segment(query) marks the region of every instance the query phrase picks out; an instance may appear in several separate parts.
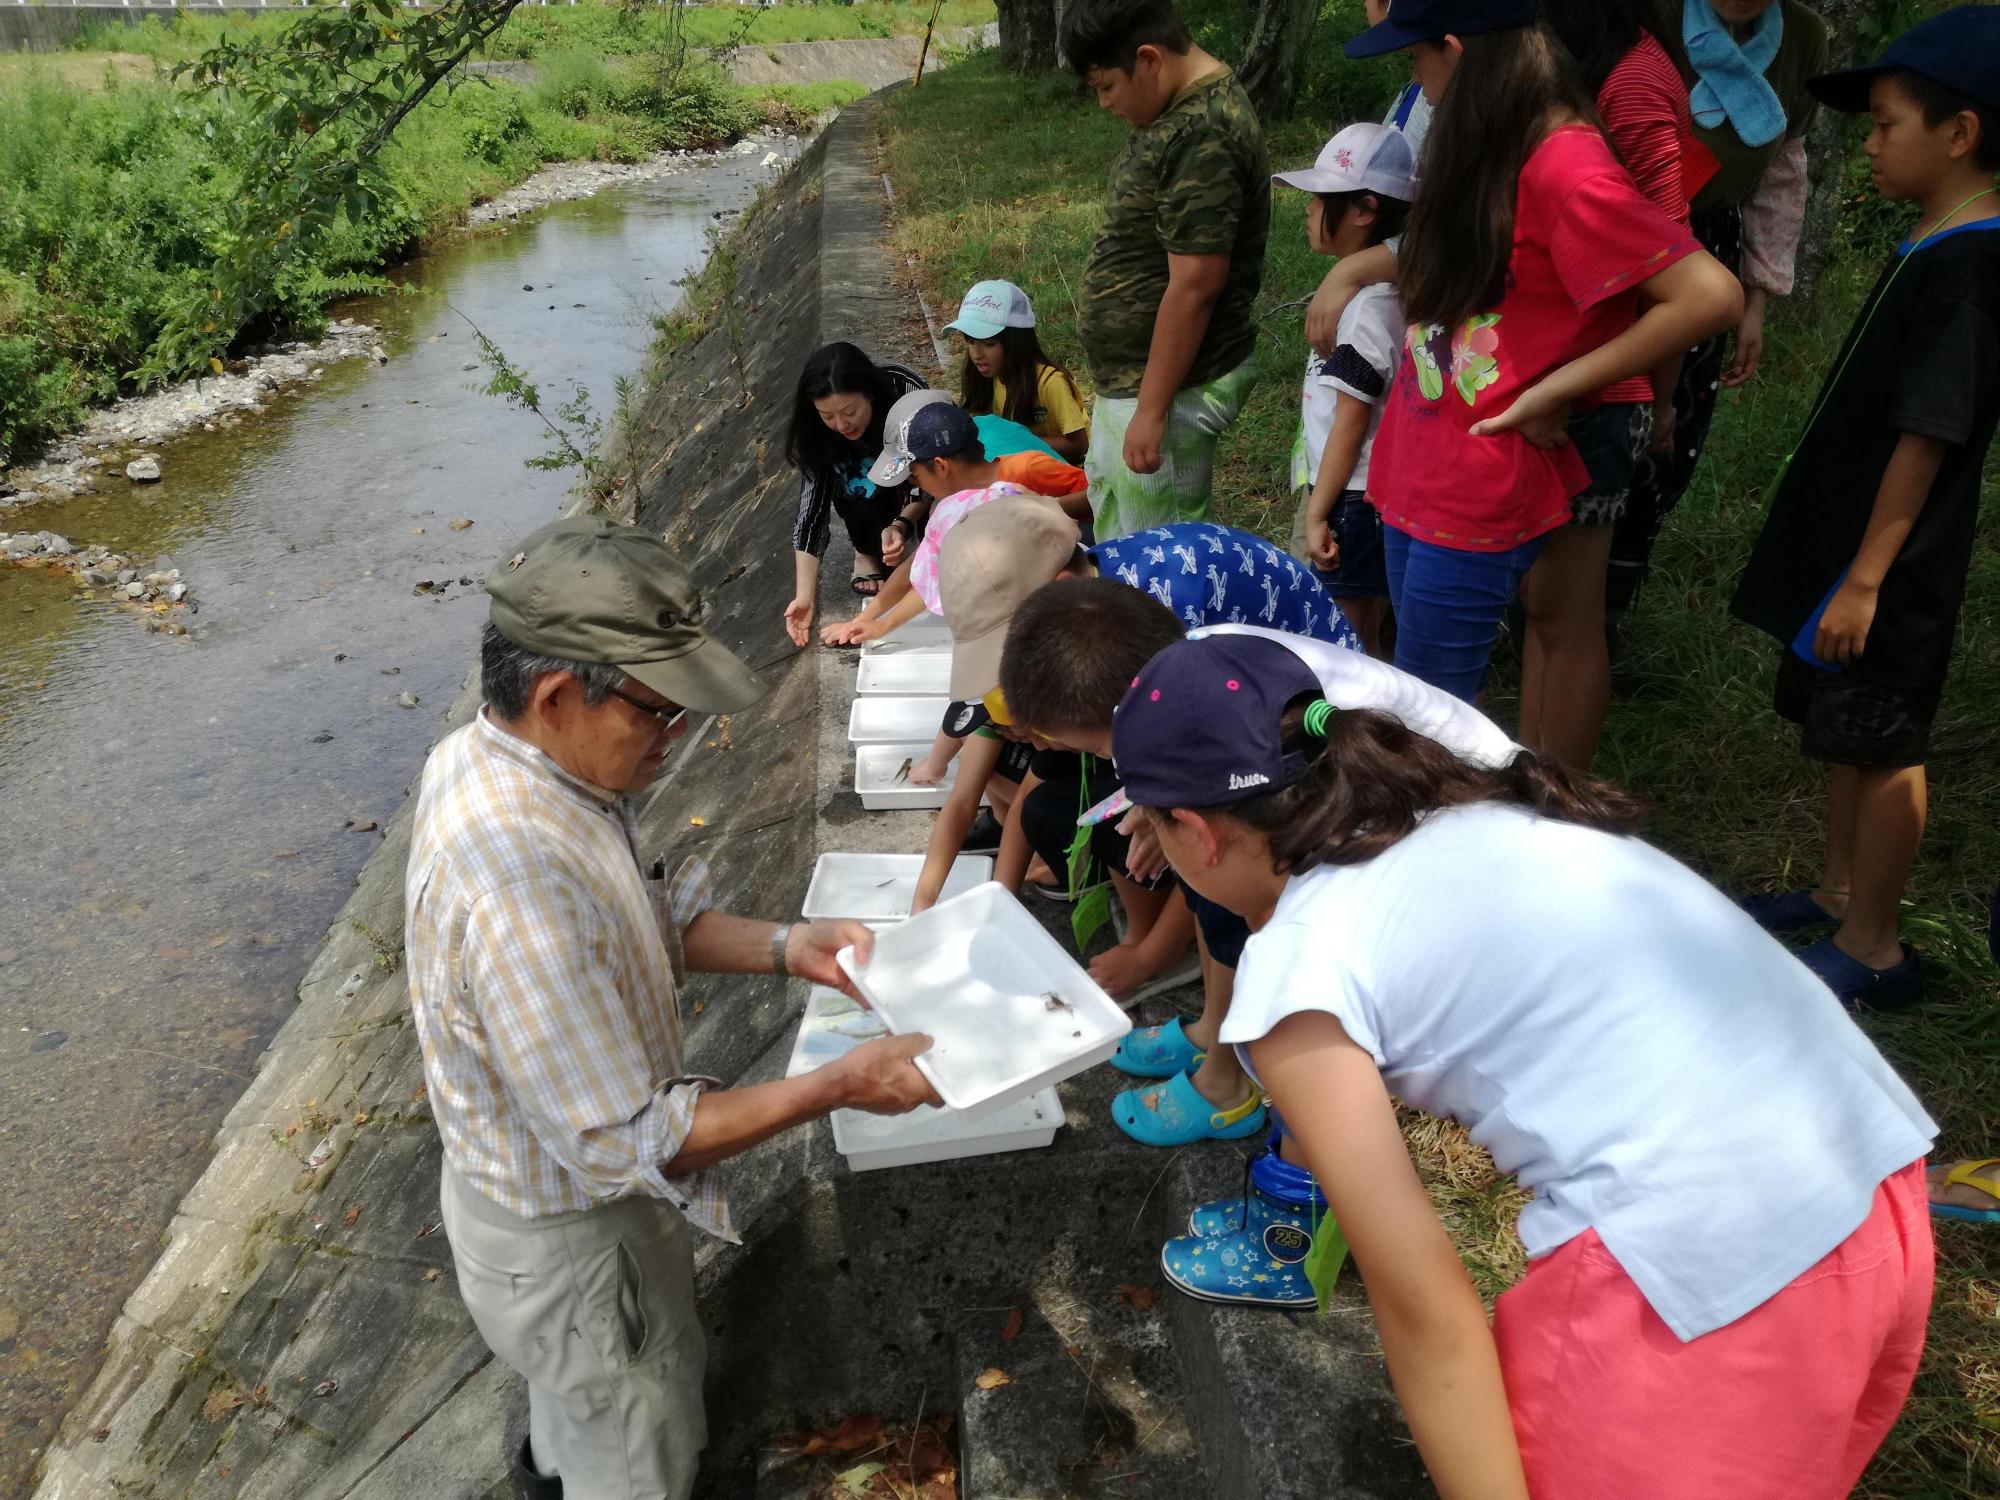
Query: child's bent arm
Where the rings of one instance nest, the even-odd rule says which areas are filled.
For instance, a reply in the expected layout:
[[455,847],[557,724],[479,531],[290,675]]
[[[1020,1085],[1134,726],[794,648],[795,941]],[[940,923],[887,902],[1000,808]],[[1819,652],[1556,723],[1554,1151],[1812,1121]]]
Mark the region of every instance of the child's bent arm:
[[[993,878],[1012,892],[1019,893],[1034,853],[1022,823],[1022,811],[1031,792],[1041,784],[1041,779],[1030,769],[1023,775],[1004,824],[1001,843],[997,853]],[[1054,872],[1060,882],[1067,879],[1066,871],[1059,869]]]
[[1558,426],[1570,405],[1621,380],[1650,371],[1666,359],[1733,325],[1742,314],[1744,292],[1735,277],[1706,251],[1695,251],[1640,284],[1639,290],[1649,304],[1634,324],[1617,337],[1555,370],[1520,395],[1507,411],[1475,424],[1468,430],[1476,437],[1514,430],[1533,432],[1535,425],[1553,420]]
[[1288,1017],[1249,1049],[1255,1070],[1307,1159],[1363,1277],[1394,1386],[1430,1477],[1443,1500],[1525,1500],[1528,1495],[1495,1345],[1484,1309],[1410,1161],[1387,1090],[1373,1061],[1329,1014],[1303,1012]]
[[1323,354],[1331,354],[1337,342],[1339,320],[1348,303],[1361,288],[1371,284],[1394,283],[1399,279],[1395,253],[1384,243],[1341,258],[1328,272],[1313,296],[1307,310],[1306,334],[1309,345]]
[[1935,438],[1904,432],[1886,465],[1860,546],[1845,578],[1824,611],[1815,637],[1814,652],[1823,662],[1845,667],[1864,653],[1882,582],[1895,561],[1923,509],[1946,454],[1946,444]]
[[1342,393],[1337,398],[1334,417],[1309,502],[1309,519],[1323,521],[1330,515],[1333,504],[1347,490],[1367,435],[1372,408],[1358,398]]
[[967,834],[977,815],[986,781],[998,763],[1001,742],[973,736],[961,751],[959,774],[934,823],[923,866],[918,879],[912,905],[912,915],[928,909],[937,900]]
[[1127,429],[1124,462],[1135,473],[1154,473],[1161,466],[1161,448],[1168,411],[1199,351],[1215,304],[1227,285],[1230,258],[1224,254],[1168,254],[1169,282],[1158,308],[1135,411]]

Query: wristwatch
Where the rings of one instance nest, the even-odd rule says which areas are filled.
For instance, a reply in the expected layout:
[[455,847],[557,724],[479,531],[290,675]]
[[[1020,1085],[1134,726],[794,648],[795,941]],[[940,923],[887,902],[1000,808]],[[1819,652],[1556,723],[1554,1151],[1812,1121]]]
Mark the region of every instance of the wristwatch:
[[772,972],[777,976],[787,978],[790,974],[786,952],[787,945],[793,929],[792,923],[778,926],[772,935],[771,946]]

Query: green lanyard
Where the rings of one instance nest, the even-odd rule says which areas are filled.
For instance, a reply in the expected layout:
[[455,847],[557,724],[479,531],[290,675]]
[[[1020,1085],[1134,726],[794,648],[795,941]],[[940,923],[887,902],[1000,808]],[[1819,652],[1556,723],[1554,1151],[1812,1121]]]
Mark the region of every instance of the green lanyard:
[[[1110,891],[1108,882],[1099,884],[1087,894],[1076,900],[1072,908],[1072,932],[1079,952],[1083,951],[1092,937],[1110,919]],[[1067,854],[1068,892],[1074,898],[1086,883],[1093,861],[1091,851],[1093,828],[1079,824]],[[1081,758],[1078,818],[1090,809],[1090,772],[1094,767],[1094,757],[1084,753]]]
[[1767,493],[1774,493],[1785,477],[1794,458],[1817,422],[1828,400],[1838,385],[1880,307],[1901,271],[1919,251],[1941,235],[1957,213],[1979,198],[1999,190],[1988,188],[1973,194],[1942,217],[1935,228],[1905,251],[1879,293],[1871,301],[1833,376],[1825,385],[1813,409],[1791,449],[1783,457],[1767,488]]

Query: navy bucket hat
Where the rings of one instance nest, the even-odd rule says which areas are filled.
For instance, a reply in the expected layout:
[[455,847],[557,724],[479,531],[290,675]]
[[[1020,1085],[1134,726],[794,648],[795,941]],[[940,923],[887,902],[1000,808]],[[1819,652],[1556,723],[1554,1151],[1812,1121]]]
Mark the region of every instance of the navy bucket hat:
[[1817,76],[1807,81],[1808,90],[1833,109],[1854,114],[1869,111],[1871,86],[1876,78],[1901,71],[1919,75],[1987,107],[2000,109],[2000,5],[1964,5],[1922,21],[1891,42],[1873,63]]
[[1349,58],[1359,59],[1383,55],[1447,35],[1467,36],[1512,30],[1532,24],[1540,17],[1540,0],[1392,0],[1386,19],[1349,40],[1343,49]]

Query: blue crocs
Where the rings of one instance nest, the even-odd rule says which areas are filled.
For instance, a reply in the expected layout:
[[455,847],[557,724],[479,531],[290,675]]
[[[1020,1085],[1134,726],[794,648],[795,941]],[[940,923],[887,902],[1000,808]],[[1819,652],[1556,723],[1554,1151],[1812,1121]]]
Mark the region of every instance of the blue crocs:
[[1205,1055],[1186,1036],[1181,1019],[1176,1018],[1163,1025],[1129,1031],[1111,1060],[1113,1066],[1130,1075],[1147,1078],[1169,1078],[1194,1071]]
[[1316,1305],[1316,1297],[1303,1265],[1312,1248],[1313,1218],[1325,1213],[1325,1199],[1318,1194],[1310,1174],[1270,1153],[1252,1162],[1248,1198],[1228,1201],[1231,1208],[1242,1206],[1241,1226],[1213,1236],[1192,1235],[1167,1241],[1161,1252],[1162,1269],[1170,1283],[1185,1294],[1208,1301],[1306,1309]]
[[1787,890],[1755,893],[1739,898],[1737,904],[1757,924],[1772,935],[1783,937],[1837,925],[1840,919],[1818,904],[1808,887]]
[[1111,1109],[1113,1122],[1129,1136],[1143,1144],[1157,1146],[1181,1146],[1208,1139],[1229,1140],[1254,1136],[1265,1127],[1266,1114],[1261,1095],[1254,1087],[1243,1103],[1227,1109],[1215,1109],[1194,1087],[1190,1074],[1184,1072],[1152,1088],[1127,1090],[1114,1098]]
[[1885,1011],[1897,1010],[1919,1003],[1925,994],[1921,961],[1908,944],[1901,944],[1902,960],[1888,969],[1873,969],[1842,950],[1829,936],[1799,951],[1795,956],[1824,982],[1845,1007]]

